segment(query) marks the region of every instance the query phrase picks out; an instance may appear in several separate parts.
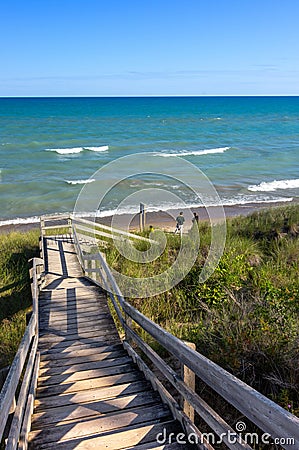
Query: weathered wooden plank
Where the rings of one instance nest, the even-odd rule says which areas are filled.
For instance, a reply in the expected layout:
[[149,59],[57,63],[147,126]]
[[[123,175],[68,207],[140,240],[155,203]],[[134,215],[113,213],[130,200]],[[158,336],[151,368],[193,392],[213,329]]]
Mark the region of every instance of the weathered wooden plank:
[[127,372],[133,371],[135,368],[133,364],[128,363],[122,365],[105,368],[87,370],[83,370],[75,373],[71,373],[62,375],[53,375],[49,377],[39,377],[38,383],[38,387],[54,385],[74,382],[91,378],[106,377],[110,375],[121,374]]
[[[41,315],[40,320],[42,321],[46,321],[53,318],[55,320],[57,320],[61,318],[65,319],[66,315],[66,310],[68,314],[68,317],[73,318],[74,316],[75,318],[78,313],[77,309],[72,311],[70,310],[64,309],[56,311],[51,311],[50,309],[46,311],[41,311]],[[88,306],[90,307],[80,310],[80,317],[89,316],[93,314],[93,315],[97,315],[102,313],[107,313],[108,311],[108,307],[104,306],[100,308],[96,305],[92,306]]]
[[48,347],[46,343],[39,343],[39,348],[42,354],[51,353],[65,353],[82,348],[90,348],[107,346],[113,345],[117,345],[119,342],[119,335],[113,334],[107,340],[107,336],[96,336],[93,338],[84,338],[82,337],[68,341],[51,342],[50,341]]
[[40,368],[43,369],[57,367],[65,367],[86,362],[101,361],[108,360],[125,356],[127,356],[127,352],[123,349],[118,350],[104,353],[99,353],[97,349],[93,349],[81,350],[77,356],[72,356],[68,358],[63,357],[59,354],[53,355],[52,360],[51,358],[44,360],[40,362]]
[[82,313],[82,317],[94,315],[94,317],[101,314],[105,313],[105,314],[109,313],[108,305],[99,306],[95,304],[90,304],[83,308],[69,307],[65,306],[58,309],[54,309],[48,308],[44,310],[40,310],[41,315],[40,319],[40,323],[44,322],[48,322],[48,321],[53,319],[57,321],[59,319],[66,319],[66,317],[73,318],[77,316]]
[[[71,283],[79,283],[82,290],[84,290],[88,289],[89,293],[92,294],[101,295],[99,296],[104,295],[104,291],[99,289],[84,277],[82,275],[81,277],[77,278],[79,277],[64,278],[65,281],[69,281]],[[48,293],[52,293],[52,295],[57,296],[61,295],[64,291],[64,289],[61,289],[61,285],[58,285],[58,287],[54,289],[48,289],[47,285],[43,289],[40,294],[42,296],[46,296],[50,294]],[[61,274],[57,274],[56,278],[61,278]],[[51,276],[55,277],[56,276],[52,274],[48,272],[48,275]],[[78,260],[76,260],[76,264],[78,267]]]
[[62,344],[66,343],[66,344],[70,341],[86,338],[84,339],[94,341],[98,338],[104,338],[105,336],[109,336],[109,341],[111,335],[116,334],[116,330],[106,329],[102,330],[92,331],[89,330],[70,334],[66,333],[62,335],[57,332],[57,334],[52,333],[48,333],[44,334],[40,337],[39,344],[41,345],[45,343],[53,343],[57,347],[59,343]]
[[55,396],[61,394],[66,394],[85,390],[89,390],[111,386],[119,384],[124,384],[137,381],[144,380],[144,376],[139,372],[132,369],[132,372],[126,372],[115,375],[112,375],[99,378],[91,379],[85,379],[74,382],[69,382],[63,383],[59,385],[49,385],[37,387],[37,394],[38,398],[49,396]]
[[151,391],[149,392],[144,392],[108,400],[99,400],[86,403],[76,404],[52,408],[46,410],[35,414],[32,417],[32,430],[39,429],[43,429],[44,427],[53,425],[58,426],[64,422],[78,420],[78,419],[89,418],[96,416],[100,416],[104,414],[126,410],[138,407],[147,407],[156,404],[157,406],[160,402],[160,398],[158,394]]
[[100,331],[106,332],[109,328],[114,326],[114,323],[112,319],[106,319],[100,322],[92,321],[91,322],[87,321],[82,324],[69,324],[53,326],[49,326],[48,328],[41,329],[40,334],[40,338],[52,334],[56,336],[63,336],[63,338],[66,334],[69,336],[81,334],[92,333]]
[[76,297],[72,298],[66,297],[68,298],[50,299],[46,300],[41,303],[40,306],[41,309],[47,307],[55,308],[59,306],[69,305],[68,306],[76,305],[80,304],[85,305],[92,303],[92,304],[105,305],[107,302],[103,299],[98,297],[86,296],[85,298],[81,298],[79,293]]
[[123,349],[123,345],[118,342],[115,344],[108,346],[106,342],[90,343],[84,344],[79,342],[78,344],[70,345],[69,347],[61,349],[58,352],[56,348],[52,348],[41,353],[41,361],[44,361],[56,359],[61,359],[75,357],[82,355],[86,354],[93,354],[94,352],[99,354],[104,353],[103,354],[116,351]]
[[85,357],[85,361],[80,363],[75,363],[71,365],[65,366],[66,365],[61,366],[57,366],[48,368],[41,368],[39,372],[39,377],[44,379],[52,377],[54,375],[61,375],[73,373],[80,371],[97,369],[101,368],[112,367],[120,365],[126,364],[132,361],[128,355],[120,357],[102,360],[88,361]]
[[[97,335],[104,335],[108,333],[109,327],[113,327],[115,323],[107,322],[108,323],[98,324],[90,323],[90,327],[86,326],[82,327],[79,325],[76,326],[74,325],[68,327],[56,329],[58,328],[51,326],[48,328],[43,328],[40,334],[41,343],[43,343],[43,337],[49,338],[49,342],[54,341],[61,341],[61,338],[70,338],[66,340],[71,340],[76,337],[80,336],[85,337],[89,337],[89,336],[93,337]],[[50,338],[53,337],[54,339]]]
[[67,326],[71,327],[77,325],[81,327],[86,327],[90,324],[97,325],[104,323],[111,323],[111,315],[109,318],[109,312],[101,314],[99,318],[97,313],[95,314],[83,317],[75,317],[75,315],[72,317],[65,317],[61,316],[61,318],[55,318],[49,317],[39,322],[40,329],[43,331],[47,329],[47,327],[52,328],[59,329],[59,327],[63,327]]
[[40,309],[44,309],[53,308],[54,310],[60,307],[79,305],[87,305],[92,304],[100,306],[105,306],[107,303],[104,299],[100,298],[88,297],[81,299],[77,297],[78,298],[71,299],[67,298],[54,300],[50,299],[43,301],[40,305]]
[[96,337],[95,339],[83,338],[60,342],[56,344],[50,342],[48,348],[45,343],[42,345],[39,344],[42,350],[42,354],[59,352],[60,353],[66,353],[75,350],[86,348],[105,347],[119,344],[119,337],[113,334],[109,339],[109,343],[105,337]]
[[91,299],[91,300],[88,299],[84,302],[79,301],[75,301],[67,302],[69,301],[61,302],[57,302],[54,304],[49,303],[48,305],[42,306],[40,308],[41,313],[44,313],[48,311],[59,312],[59,311],[72,310],[72,309],[77,310],[85,309],[97,306],[99,310],[100,309],[106,306],[106,302],[102,302],[102,304],[99,300],[95,299]]
[[64,353],[61,358],[61,354],[49,355],[53,357],[51,358],[43,359],[40,363],[40,368],[43,369],[53,367],[65,366],[70,366],[74,364],[79,364],[84,362],[101,361],[107,360],[115,358],[119,358],[126,355],[127,357],[127,352],[120,346],[119,350],[104,353],[102,352],[98,352],[97,348],[82,350],[76,354],[67,358],[66,358]]
[[[101,302],[105,302],[105,297],[101,293],[93,291],[89,287],[75,286],[73,284],[62,288],[58,292],[52,289],[47,291],[42,291],[44,295],[41,299],[42,306],[48,303],[56,303],[68,301],[71,302],[75,301],[79,299],[80,301],[85,302],[89,300],[92,300]],[[64,283],[66,282],[64,278]]]
[[112,317],[107,318],[103,318],[102,320],[93,320],[89,322],[86,321],[69,323],[68,322],[62,323],[61,322],[54,325],[50,325],[46,328],[42,328],[40,332],[40,336],[48,332],[54,331],[56,333],[61,332],[65,333],[66,331],[71,334],[77,331],[84,331],[88,330],[91,331],[100,330],[106,328],[110,326],[114,326],[114,323]]
[[[102,293],[98,288],[97,290],[93,287],[88,285],[88,286],[83,285],[81,282],[77,282],[78,287],[74,288],[73,283],[69,288],[49,289],[45,288],[41,291],[40,296],[41,302],[54,301],[58,301],[66,299],[73,300],[78,298],[84,300],[89,299],[94,299],[105,300],[105,296],[104,292]],[[66,279],[63,280],[66,281]]]
[[111,317],[108,307],[104,309],[106,311],[100,310],[102,311],[96,314],[92,311],[81,312],[79,317],[76,312],[71,313],[69,310],[67,316],[60,314],[52,314],[42,317],[39,322],[40,326],[45,326],[49,324],[55,325],[57,323],[83,323],[92,319],[99,321],[103,318]]
[[[117,450],[129,448],[133,448],[137,445],[155,441],[158,435],[163,436],[164,431],[168,437],[171,433],[178,434],[181,430],[180,425],[175,421],[171,420],[163,423],[158,423],[146,424],[139,426],[132,426],[128,427],[123,430],[115,430],[109,433],[98,433],[97,435],[91,436],[83,437],[69,441],[64,441],[44,444],[40,444],[37,449],[42,450],[56,448],[66,450],[78,450],[82,449],[87,450],[98,450],[102,449],[109,450]],[[30,450],[35,448],[30,446]]]
[[134,381],[130,383],[118,384],[111,386],[105,386],[95,389],[82,390],[74,393],[66,394],[60,394],[48,397],[40,397],[35,399],[35,411],[38,412],[43,411],[44,413],[47,409],[52,408],[70,405],[77,405],[81,403],[86,403],[99,400],[110,400],[119,397],[117,398],[151,390],[151,386],[149,382],[142,380],[140,381]]
[[29,435],[29,440],[35,440],[35,445],[52,442],[61,442],[85,436],[96,435],[102,432],[108,432],[109,430],[113,430],[139,424],[143,424],[149,422],[153,424],[170,418],[169,409],[161,405],[155,405],[143,408],[133,408],[130,410],[117,413],[107,413],[103,417],[74,422],[67,424],[58,424],[50,429],[47,428],[31,431]]

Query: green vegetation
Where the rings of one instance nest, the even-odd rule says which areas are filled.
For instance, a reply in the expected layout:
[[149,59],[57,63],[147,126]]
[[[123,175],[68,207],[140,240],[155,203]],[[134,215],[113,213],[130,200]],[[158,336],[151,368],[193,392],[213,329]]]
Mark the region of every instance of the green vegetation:
[[[288,206],[255,213],[247,217],[237,217],[227,220],[227,239],[224,253],[219,264],[211,277],[204,283],[197,282],[208,250],[211,230],[207,223],[200,223],[201,250],[196,263],[186,278],[169,292],[147,299],[130,299],[131,303],[146,315],[180,338],[196,343],[197,350],[295,414],[299,414],[299,373],[298,369],[299,351],[299,281],[298,272],[299,242],[299,206]],[[138,277],[163,272],[166,263],[174,260],[180,244],[180,238],[171,234],[168,238],[165,254],[149,265],[141,265],[124,259],[115,248],[106,251],[108,262],[121,272],[134,277]]]
[[14,232],[0,235],[0,368],[7,366],[11,363],[24,333],[26,324],[26,314],[30,309],[32,300],[31,296],[28,259],[38,255],[38,243],[39,231],[32,231],[25,233],[20,233]]

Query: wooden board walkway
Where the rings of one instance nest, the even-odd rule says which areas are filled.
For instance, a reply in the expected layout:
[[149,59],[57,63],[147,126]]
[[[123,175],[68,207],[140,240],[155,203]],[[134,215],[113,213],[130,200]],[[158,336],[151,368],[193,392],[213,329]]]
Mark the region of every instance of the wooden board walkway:
[[174,442],[169,445],[157,444],[156,436],[166,430],[167,436],[171,433],[177,434],[182,432],[180,424],[174,420],[167,406],[163,404],[158,394],[133,362],[123,347],[108,307],[105,293],[83,277],[71,239],[61,237],[45,238],[46,283],[39,296],[39,338],[40,364],[36,396],[29,440],[29,449],[48,449],[52,448],[71,449],[163,449],[189,449],[188,445],[180,445]]

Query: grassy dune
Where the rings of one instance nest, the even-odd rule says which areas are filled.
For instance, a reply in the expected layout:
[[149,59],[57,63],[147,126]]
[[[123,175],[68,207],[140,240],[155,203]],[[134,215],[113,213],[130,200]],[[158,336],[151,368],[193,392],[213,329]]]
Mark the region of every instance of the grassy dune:
[[[257,212],[248,217],[236,217],[228,220],[225,251],[218,266],[212,276],[204,283],[199,283],[198,278],[209,247],[211,229],[207,223],[200,223],[201,251],[196,263],[186,278],[169,292],[147,299],[130,299],[131,303],[153,320],[180,338],[196,343],[197,350],[295,414],[299,414],[299,283],[298,271],[299,242],[299,205]],[[165,255],[147,266],[129,262],[122,257],[114,248],[107,253],[107,260],[120,271],[134,277],[146,276],[165,270]],[[168,245],[166,249],[168,260],[172,260],[179,246],[179,238],[173,234],[168,236]]]
[[0,368],[10,364],[13,360],[14,356],[24,332],[26,324],[26,312],[31,308],[31,296],[28,259],[38,255],[38,241],[39,231],[33,231],[25,233],[18,233],[14,232],[0,235]]

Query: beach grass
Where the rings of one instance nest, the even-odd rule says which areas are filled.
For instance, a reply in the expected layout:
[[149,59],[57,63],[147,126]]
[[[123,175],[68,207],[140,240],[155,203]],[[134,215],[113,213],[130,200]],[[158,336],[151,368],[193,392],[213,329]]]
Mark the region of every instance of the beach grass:
[[[227,219],[227,237],[224,253],[216,269],[207,281],[199,284],[198,279],[206,257],[211,235],[211,227],[205,222],[200,222],[201,251],[195,264],[185,279],[170,291],[145,299],[128,299],[131,303],[147,316],[181,339],[195,343],[198,351],[295,414],[299,415],[299,279],[298,275],[299,239],[299,207],[297,205],[256,212],[247,217],[241,216]],[[167,238],[166,256],[157,259],[146,268],[124,258],[113,248],[106,250],[108,262],[121,272],[135,277],[163,271],[176,255],[180,244],[180,238],[172,234]]]
[[32,302],[29,274],[29,267],[28,260],[34,256],[38,256],[39,248],[39,231],[30,231],[25,233],[15,232],[0,235],[0,368],[7,366],[11,363],[24,333],[26,325],[26,313],[30,310]]

